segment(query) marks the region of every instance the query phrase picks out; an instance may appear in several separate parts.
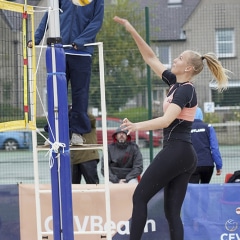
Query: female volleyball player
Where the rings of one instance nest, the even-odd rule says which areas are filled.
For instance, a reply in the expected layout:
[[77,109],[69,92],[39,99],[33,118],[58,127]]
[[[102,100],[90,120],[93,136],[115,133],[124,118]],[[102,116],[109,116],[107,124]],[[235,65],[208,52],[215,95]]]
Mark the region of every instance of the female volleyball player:
[[213,54],[208,54],[200,55],[199,53],[189,50],[182,52],[174,61],[170,71],[161,63],[152,50],[137,32],[133,26],[125,19],[114,17],[114,21],[124,26],[134,39],[144,60],[152,69],[170,88],[167,96],[163,104],[164,115],[155,119],[141,122],[133,123],[126,118],[123,121],[122,127],[130,132],[141,130],[148,130],[163,129],[164,135],[163,149],[157,155],[145,172],[133,195],[133,204],[132,221],[130,235],[130,240],[140,240],[143,232],[147,217],[147,204],[152,197],[164,187],[164,203],[165,215],[168,221],[171,240],[184,240],[184,235],[183,226],[180,214],[181,207],[185,196],[189,178],[195,169],[197,158],[191,142],[191,137],[190,133],[192,124],[197,106],[197,99],[194,86],[191,82],[194,76],[200,73],[204,66],[205,61],[216,80],[220,91],[227,87],[228,79],[228,70],[223,67]]

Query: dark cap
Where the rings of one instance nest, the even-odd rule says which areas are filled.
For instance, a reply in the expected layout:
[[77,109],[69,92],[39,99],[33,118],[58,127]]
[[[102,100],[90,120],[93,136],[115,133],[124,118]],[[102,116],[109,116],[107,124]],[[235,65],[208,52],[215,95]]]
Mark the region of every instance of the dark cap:
[[125,133],[127,136],[127,141],[131,141],[131,136],[126,134],[128,133],[128,131],[127,130],[123,130],[123,129],[119,127],[119,128],[116,129],[115,133],[113,133],[112,137],[114,141],[116,138],[116,136],[117,134],[122,132]]

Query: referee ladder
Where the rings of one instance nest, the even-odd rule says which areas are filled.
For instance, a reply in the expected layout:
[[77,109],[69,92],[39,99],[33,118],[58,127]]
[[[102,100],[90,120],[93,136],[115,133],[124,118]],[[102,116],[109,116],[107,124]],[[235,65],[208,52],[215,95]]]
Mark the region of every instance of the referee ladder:
[[[85,45],[94,45],[98,47],[99,57],[99,62],[100,84],[101,101],[102,123],[102,135],[103,143],[102,145],[96,144],[85,145],[77,147],[70,147],[70,150],[88,150],[93,149],[102,150],[104,157],[104,183],[102,188],[92,189],[76,190],[72,190],[72,193],[80,193],[100,192],[104,193],[105,197],[105,204],[106,224],[107,228],[103,231],[74,231],[74,235],[91,235],[93,234],[100,235],[101,238],[105,238],[108,240],[112,240],[111,229],[111,220],[110,197],[109,180],[108,157],[107,134],[106,106],[105,91],[104,67],[103,46],[103,42],[98,42]],[[40,240],[44,239],[48,239],[47,235],[53,235],[53,232],[46,232],[42,231],[41,216],[41,211],[40,194],[51,193],[51,190],[41,190],[39,184],[38,154],[39,151],[48,151],[50,147],[37,146],[37,134],[36,130],[32,131],[33,150],[34,172],[35,199],[37,224],[37,239]],[[28,78],[31,78],[32,74],[28,74],[31,76]],[[67,238],[62,240],[68,240]],[[67,47],[66,45],[62,47]]]

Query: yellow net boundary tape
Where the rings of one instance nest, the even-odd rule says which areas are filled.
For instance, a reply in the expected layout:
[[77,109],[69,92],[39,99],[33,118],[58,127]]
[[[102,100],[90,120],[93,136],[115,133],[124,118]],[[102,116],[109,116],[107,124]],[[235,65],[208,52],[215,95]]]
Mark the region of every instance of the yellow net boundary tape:
[[25,9],[27,12],[27,13],[33,15],[33,7],[28,5],[25,8],[25,5],[23,4],[16,3],[3,0],[0,0],[0,9],[7,10],[15,12],[24,13]]
[[[31,39],[34,39],[34,14],[33,7],[26,4],[22,4],[1,0],[0,1],[0,9],[15,12],[22,13],[22,41],[23,47],[22,45],[23,55],[23,79],[24,83],[23,87],[24,91],[23,105],[24,113],[24,119],[17,120],[6,122],[0,122],[0,131],[12,130],[21,129],[28,129],[35,130],[36,128],[36,72],[35,47],[32,48],[31,65],[32,68],[30,72],[32,73],[28,77],[28,62],[29,60],[27,56],[27,23],[28,15],[31,15],[31,30],[32,34]],[[30,98],[28,98],[29,88],[32,92],[30,94]],[[29,116],[29,110],[31,115]],[[31,110],[30,108],[31,105]]]

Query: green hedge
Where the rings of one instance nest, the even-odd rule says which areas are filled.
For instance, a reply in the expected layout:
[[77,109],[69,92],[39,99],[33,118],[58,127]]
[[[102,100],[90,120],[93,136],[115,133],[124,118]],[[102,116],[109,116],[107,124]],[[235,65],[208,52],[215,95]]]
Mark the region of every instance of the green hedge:
[[140,108],[135,108],[127,109],[117,113],[113,113],[111,116],[117,117],[122,119],[127,118],[131,121],[133,122],[137,122],[147,120],[148,118],[148,110],[145,108],[138,107]]

